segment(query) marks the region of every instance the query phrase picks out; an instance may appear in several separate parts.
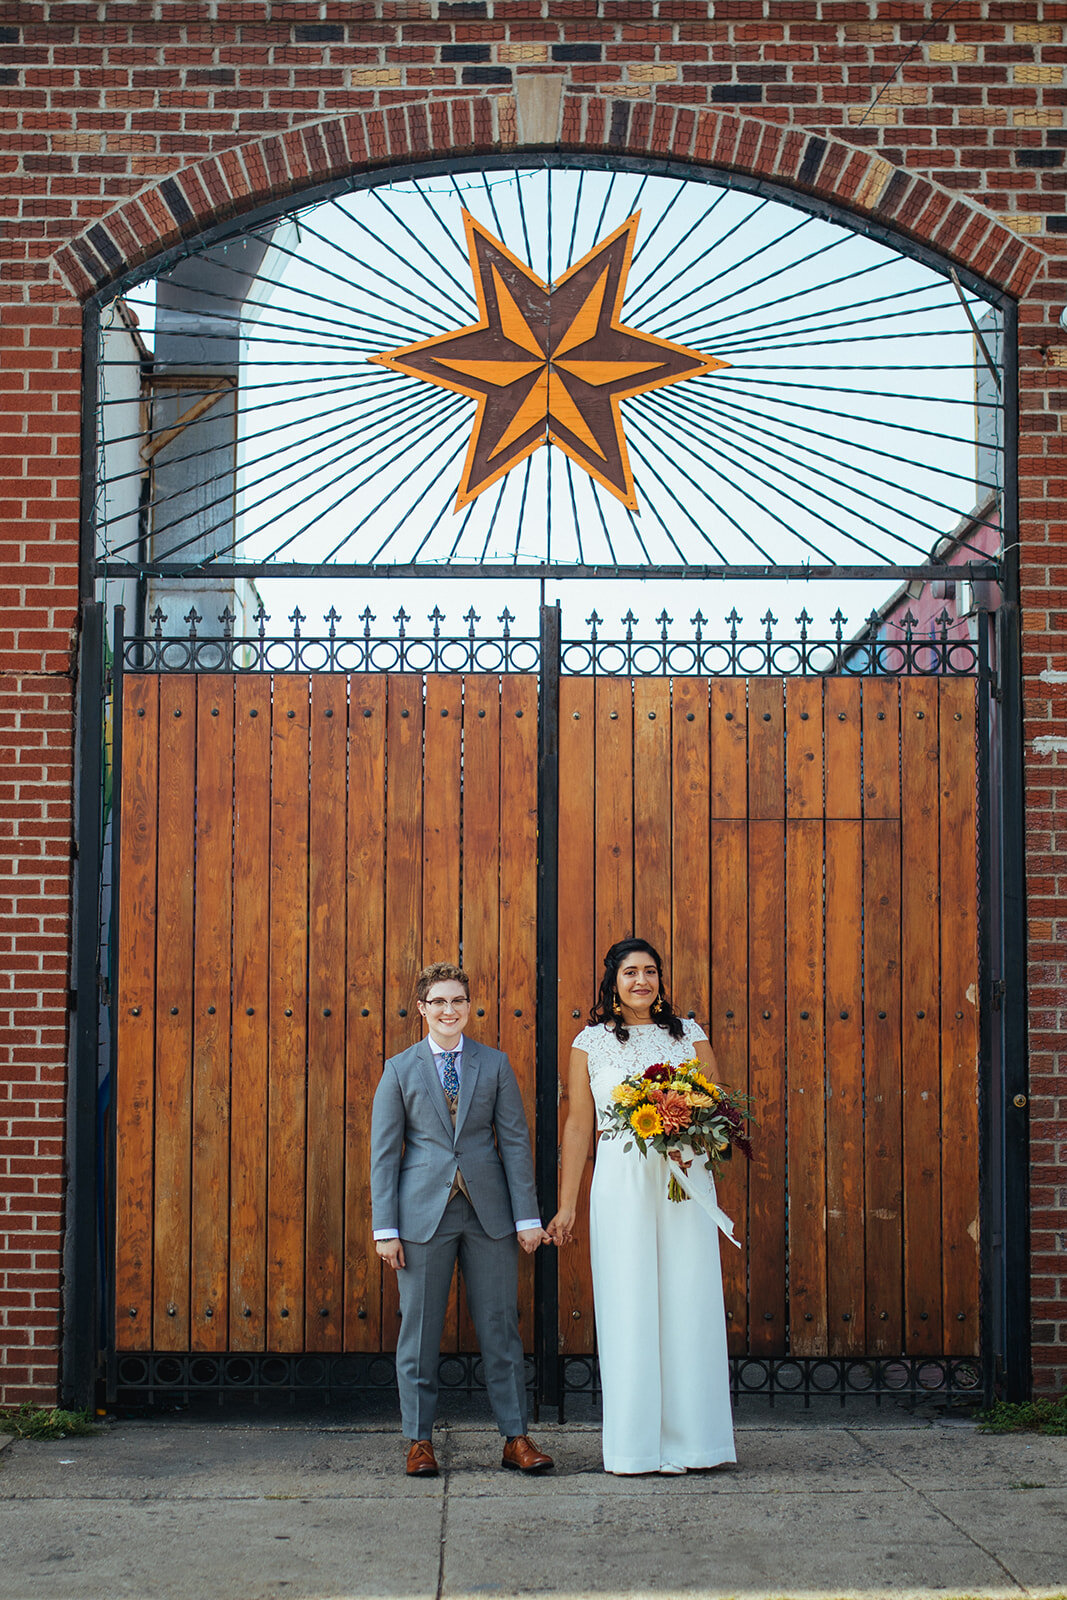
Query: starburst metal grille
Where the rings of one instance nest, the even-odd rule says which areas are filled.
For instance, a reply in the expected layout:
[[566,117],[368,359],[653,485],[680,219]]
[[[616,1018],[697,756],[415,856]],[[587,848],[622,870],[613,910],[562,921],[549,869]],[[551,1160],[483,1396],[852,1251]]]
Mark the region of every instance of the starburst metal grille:
[[[759,193],[653,172],[542,167],[428,175],[349,191],[190,254],[130,295],[143,325],[133,333],[117,299],[101,315],[97,420],[101,467],[94,525],[101,571],[205,574],[506,570],[585,574],[591,569],[913,569],[932,562],[953,540],[957,559],[987,562],[1000,548],[1006,429],[1002,378],[1003,310],[948,272],[834,221]],[[459,511],[454,510],[476,401],[370,362],[370,357],[471,324],[477,316],[463,209],[549,285],[635,212],[641,215],[622,308],[627,324],[729,363],[729,367],[621,401],[638,509],[630,510],[547,441]]]

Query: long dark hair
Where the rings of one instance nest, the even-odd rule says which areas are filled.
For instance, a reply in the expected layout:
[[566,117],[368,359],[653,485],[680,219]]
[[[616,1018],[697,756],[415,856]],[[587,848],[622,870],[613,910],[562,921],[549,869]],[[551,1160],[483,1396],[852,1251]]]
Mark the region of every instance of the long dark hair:
[[675,1012],[664,986],[662,960],[655,948],[647,940],[628,938],[617,942],[610,947],[604,958],[605,969],[596,1002],[590,1011],[590,1024],[607,1024],[622,1043],[629,1039],[629,1031],[622,1017],[615,1014],[613,1007],[617,997],[617,973],[628,957],[640,952],[647,953],[654,960],[659,977],[659,1008],[652,1013],[652,1020],[676,1039],[682,1039],[684,1032],[682,1022]]

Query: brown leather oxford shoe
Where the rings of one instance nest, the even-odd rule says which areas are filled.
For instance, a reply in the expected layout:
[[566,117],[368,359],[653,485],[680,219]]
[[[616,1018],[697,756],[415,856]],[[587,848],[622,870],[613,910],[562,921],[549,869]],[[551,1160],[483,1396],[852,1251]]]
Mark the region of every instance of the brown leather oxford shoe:
[[406,1473],[410,1476],[437,1476],[439,1471],[432,1443],[429,1439],[413,1441],[409,1449],[406,1461]]
[[527,1473],[536,1473],[546,1471],[554,1467],[553,1457],[539,1450],[528,1436],[522,1435],[508,1441],[505,1445],[501,1464],[504,1469],[518,1470]]

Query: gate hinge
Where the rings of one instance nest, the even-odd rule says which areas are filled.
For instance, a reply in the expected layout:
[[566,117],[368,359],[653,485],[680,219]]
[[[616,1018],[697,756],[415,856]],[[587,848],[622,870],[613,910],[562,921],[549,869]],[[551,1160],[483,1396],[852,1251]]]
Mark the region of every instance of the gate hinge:
[[992,1006],[995,1011],[1002,1010],[1002,1004],[1006,991],[1006,984],[1003,978],[991,979],[991,994]]

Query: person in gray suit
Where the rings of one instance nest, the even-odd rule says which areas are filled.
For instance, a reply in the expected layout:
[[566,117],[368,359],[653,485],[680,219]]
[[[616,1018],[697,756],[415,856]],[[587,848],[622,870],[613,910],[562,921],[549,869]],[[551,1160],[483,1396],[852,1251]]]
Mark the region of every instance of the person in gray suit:
[[428,1026],[428,1036],[387,1061],[373,1103],[371,1139],[372,1227],[377,1253],[398,1275],[401,1321],[395,1358],[404,1432],[409,1441],[407,1475],[432,1476],[439,1472],[431,1440],[438,1398],[438,1360],[452,1276],[458,1259],[479,1344],[491,1408],[505,1443],[501,1466],[525,1472],[547,1471],[555,1463],[528,1438],[524,1359],[517,1314],[518,1250],[531,1254],[548,1239],[539,1218],[529,1131],[518,1085],[506,1054],[464,1036],[470,1009],[470,979],[458,966],[437,962],[420,973],[416,989],[418,1009]]

